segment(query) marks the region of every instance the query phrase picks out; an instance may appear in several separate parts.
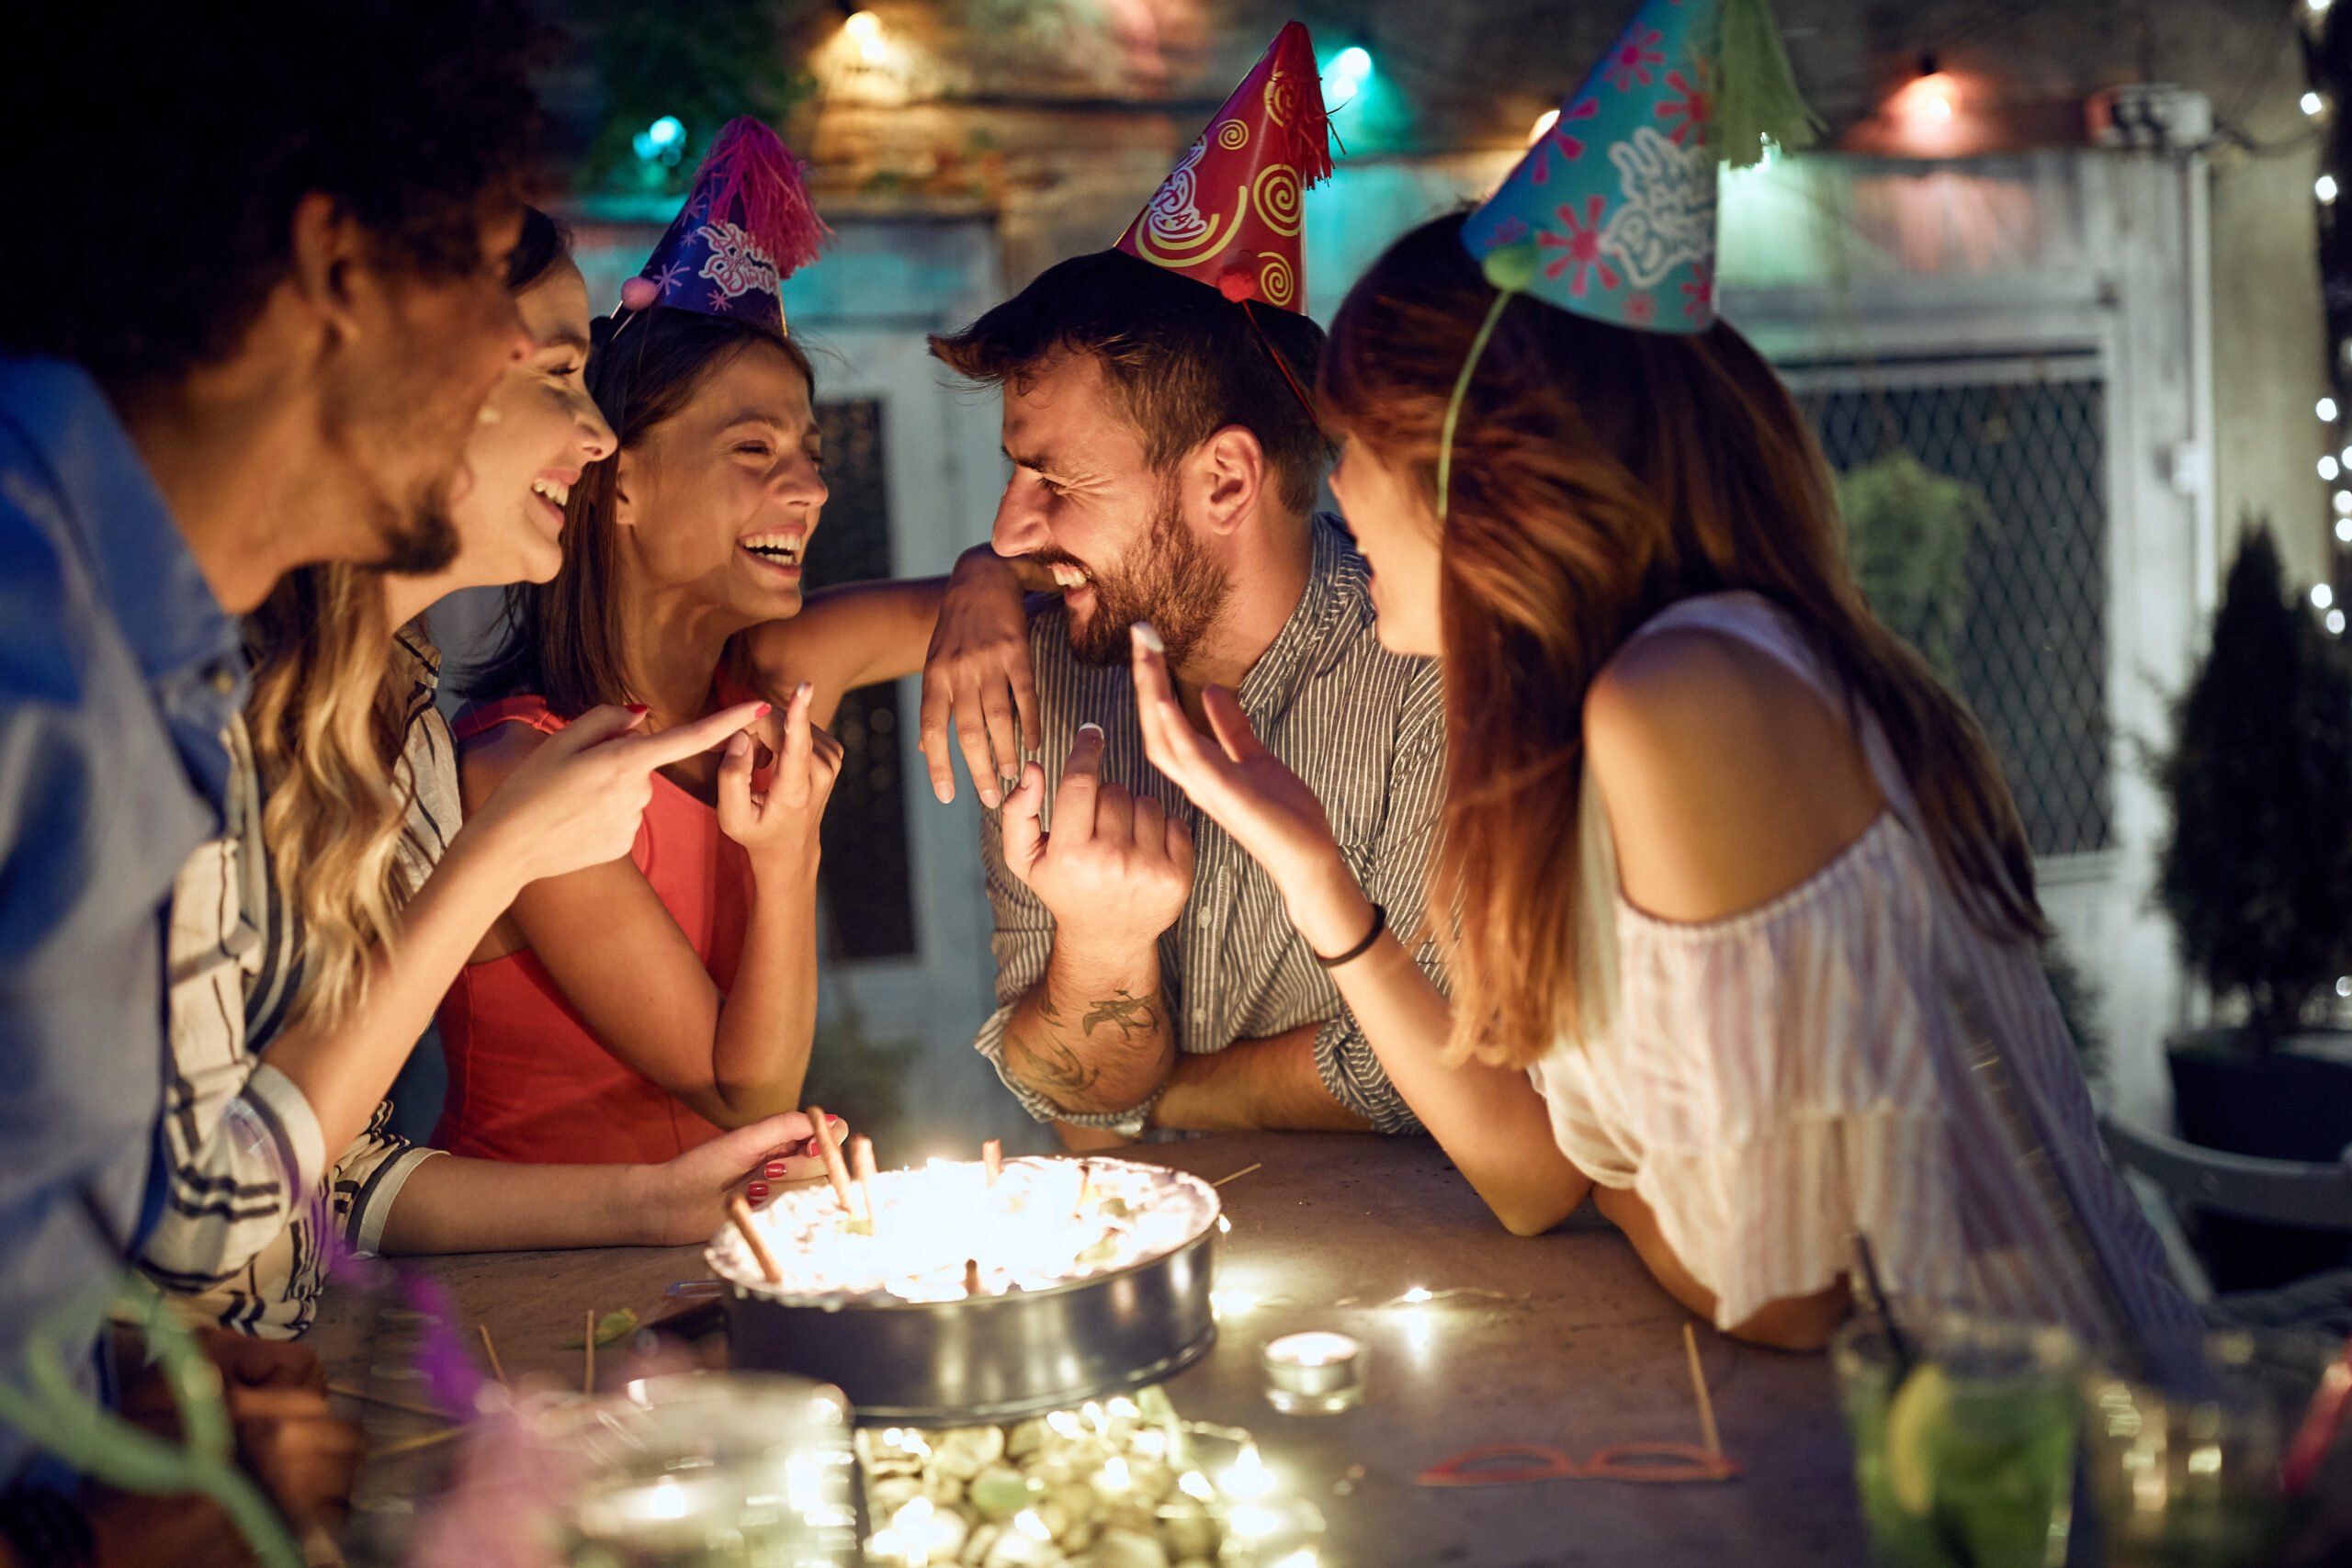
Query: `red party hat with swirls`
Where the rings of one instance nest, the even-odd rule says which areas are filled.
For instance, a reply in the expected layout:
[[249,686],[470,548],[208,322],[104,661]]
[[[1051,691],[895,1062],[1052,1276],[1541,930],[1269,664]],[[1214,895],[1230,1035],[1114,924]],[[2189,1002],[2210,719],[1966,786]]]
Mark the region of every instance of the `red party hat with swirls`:
[[1306,28],[1295,20],[1286,23],[1261,60],[1204,130],[1114,248],[1218,289],[1234,301],[1258,300],[1277,308],[1305,312],[1302,241],[1303,191],[1329,176],[1329,126],[1312,41]]

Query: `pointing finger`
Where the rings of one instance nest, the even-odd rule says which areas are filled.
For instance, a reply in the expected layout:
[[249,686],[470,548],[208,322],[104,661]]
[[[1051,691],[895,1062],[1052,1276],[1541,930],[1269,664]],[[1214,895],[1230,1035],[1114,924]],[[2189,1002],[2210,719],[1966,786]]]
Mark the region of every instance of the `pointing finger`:
[[649,768],[662,766],[710,750],[772,711],[771,705],[762,702],[746,702],[727,707],[697,720],[652,735],[633,739],[629,744],[642,749],[639,756]]

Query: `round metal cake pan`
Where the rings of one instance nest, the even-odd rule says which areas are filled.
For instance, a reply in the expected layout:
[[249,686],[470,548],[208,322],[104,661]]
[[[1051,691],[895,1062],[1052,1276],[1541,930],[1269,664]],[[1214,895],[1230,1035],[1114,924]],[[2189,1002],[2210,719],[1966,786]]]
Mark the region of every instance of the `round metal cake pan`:
[[728,1285],[731,1365],[738,1369],[793,1372],[833,1383],[848,1396],[859,1425],[964,1427],[1016,1420],[1160,1382],[1182,1371],[1207,1352],[1216,1337],[1211,1293],[1217,1232],[1213,1223],[1182,1247],[1140,1264],[1046,1289],[944,1303],[863,1302],[842,1305],[786,1302]]

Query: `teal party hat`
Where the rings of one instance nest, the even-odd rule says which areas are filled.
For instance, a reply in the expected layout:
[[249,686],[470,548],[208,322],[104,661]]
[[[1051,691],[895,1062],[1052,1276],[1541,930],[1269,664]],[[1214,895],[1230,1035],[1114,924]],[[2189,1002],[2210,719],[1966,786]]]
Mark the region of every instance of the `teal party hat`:
[[1813,120],[1796,92],[1766,0],[1647,0],[1498,189],[1464,221],[1464,241],[1499,288],[1521,288],[1559,308],[1624,326],[1655,331],[1702,333],[1714,322],[1717,165],[1755,164],[1768,142],[1792,149],[1813,140]]
[[1479,357],[1511,298],[1523,291],[1560,309],[1631,329],[1696,333],[1714,325],[1717,168],[1755,164],[1771,148],[1792,151],[1812,144],[1818,126],[1798,93],[1767,0],[1645,0],[1635,16],[1493,195],[1464,220],[1461,237],[1498,294],[1461,371],[1444,423],[1437,477],[1440,517],[1446,512],[1453,430]]

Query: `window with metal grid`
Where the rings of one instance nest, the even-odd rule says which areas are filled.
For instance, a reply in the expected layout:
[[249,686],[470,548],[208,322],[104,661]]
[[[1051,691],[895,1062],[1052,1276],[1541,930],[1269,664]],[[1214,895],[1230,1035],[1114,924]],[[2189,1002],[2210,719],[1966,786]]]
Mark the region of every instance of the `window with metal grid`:
[[[831,728],[845,750],[842,769],[822,822],[820,892],[832,926],[837,956],[852,960],[909,956],[915,953],[908,829],[900,766],[900,717],[897,685],[882,684],[848,694]],[[809,546],[804,581],[809,589],[890,577],[892,558],[880,401],[868,399],[820,401],[817,406],[830,498]]]
[[2102,851],[2112,843],[2111,729],[2108,702],[2108,512],[2104,386],[2092,359],[2085,355],[1996,370],[1962,364],[1899,367],[1852,363],[1787,366],[1832,465],[1842,471],[1904,449],[1931,470],[1974,486],[1986,502],[1990,516],[1972,537],[1965,557],[1965,609],[1952,662],[1958,683],[2005,766],[2034,853],[2046,856]]

